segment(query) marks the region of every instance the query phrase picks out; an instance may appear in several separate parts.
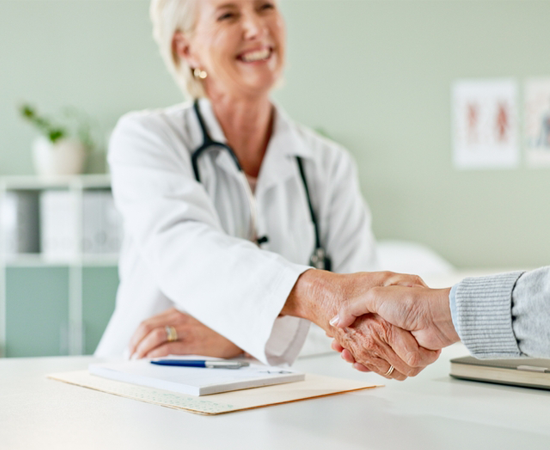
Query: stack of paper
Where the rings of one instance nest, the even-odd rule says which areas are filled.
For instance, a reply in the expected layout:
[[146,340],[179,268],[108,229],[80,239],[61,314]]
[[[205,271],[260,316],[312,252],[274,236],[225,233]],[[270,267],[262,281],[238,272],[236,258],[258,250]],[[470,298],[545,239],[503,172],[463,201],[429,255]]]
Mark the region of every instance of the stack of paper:
[[[299,381],[304,380],[305,374],[280,367],[271,367],[258,364],[252,364],[248,367],[237,369],[212,369],[155,365],[146,360],[90,365],[89,370],[91,374],[118,381],[185,394],[197,396],[213,394],[242,389]],[[194,359],[205,359],[205,357],[190,357]]]

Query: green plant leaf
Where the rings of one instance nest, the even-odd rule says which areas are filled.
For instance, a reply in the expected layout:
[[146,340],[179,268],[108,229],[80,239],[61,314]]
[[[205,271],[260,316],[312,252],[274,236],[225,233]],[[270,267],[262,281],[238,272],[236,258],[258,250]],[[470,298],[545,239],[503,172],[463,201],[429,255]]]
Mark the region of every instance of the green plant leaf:
[[51,142],[54,143],[59,140],[63,138],[65,135],[65,134],[64,130],[60,129],[53,129],[55,130],[50,130],[49,135],[50,136],[48,136]]

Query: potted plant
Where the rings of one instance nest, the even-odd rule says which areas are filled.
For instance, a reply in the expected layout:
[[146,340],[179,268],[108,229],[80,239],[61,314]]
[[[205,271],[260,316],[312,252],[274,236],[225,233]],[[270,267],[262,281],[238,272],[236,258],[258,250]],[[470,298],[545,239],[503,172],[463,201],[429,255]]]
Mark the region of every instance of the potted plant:
[[76,137],[71,137],[66,126],[61,126],[44,116],[39,115],[35,108],[27,104],[20,106],[20,115],[39,130],[42,135],[35,139],[32,146],[33,154],[33,161],[37,175],[48,177],[79,174],[83,172],[87,154],[93,146],[89,124],[79,116],[77,111],[73,109],[66,110],[65,114],[67,118],[73,119],[78,122]]

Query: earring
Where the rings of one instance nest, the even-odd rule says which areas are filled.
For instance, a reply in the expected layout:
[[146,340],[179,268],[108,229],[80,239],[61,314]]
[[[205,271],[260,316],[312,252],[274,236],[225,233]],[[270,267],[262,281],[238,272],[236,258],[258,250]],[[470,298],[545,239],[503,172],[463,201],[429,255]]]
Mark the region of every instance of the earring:
[[207,78],[208,75],[207,72],[198,68],[193,69],[193,73],[194,77],[202,80],[206,78]]

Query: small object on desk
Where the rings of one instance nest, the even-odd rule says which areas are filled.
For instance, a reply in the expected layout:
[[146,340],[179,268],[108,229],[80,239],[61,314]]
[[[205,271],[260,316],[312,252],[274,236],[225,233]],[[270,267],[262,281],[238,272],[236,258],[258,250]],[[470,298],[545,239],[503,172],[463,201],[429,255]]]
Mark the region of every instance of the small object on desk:
[[498,360],[479,360],[473,357],[464,357],[451,360],[451,370],[450,375],[455,378],[478,381],[550,390],[550,359],[535,359],[529,358]]
[[196,360],[174,359],[160,359],[156,360],[152,360],[151,364],[166,366],[172,366],[189,367],[202,368],[225,369],[238,369],[250,366],[249,362],[239,361],[231,361],[209,360]]

